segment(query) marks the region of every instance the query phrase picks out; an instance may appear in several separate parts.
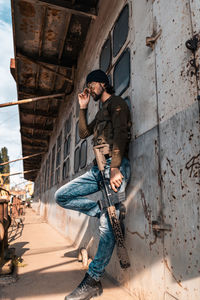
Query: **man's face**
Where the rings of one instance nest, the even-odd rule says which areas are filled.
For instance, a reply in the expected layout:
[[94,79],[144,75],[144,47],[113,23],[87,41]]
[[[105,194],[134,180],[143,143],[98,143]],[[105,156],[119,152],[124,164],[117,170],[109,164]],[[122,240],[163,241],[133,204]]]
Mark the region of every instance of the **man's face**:
[[90,82],[92,83],[88,83],[88,86],[87,84],[89,91],[90,89],[90,93],[93,98],[94,101],[98,101],[101,97],[104,91],[104,85],[103,83],[95,82]]

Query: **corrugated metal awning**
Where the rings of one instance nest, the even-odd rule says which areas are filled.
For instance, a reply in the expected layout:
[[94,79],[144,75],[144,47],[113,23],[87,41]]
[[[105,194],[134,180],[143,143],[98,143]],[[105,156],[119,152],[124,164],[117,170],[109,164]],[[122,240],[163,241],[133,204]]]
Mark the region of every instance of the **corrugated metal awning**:
[[[76,70],[77,62],[79,54],[83,47],[91,20],[97,16],[97,10],[98,0],[73,0],[69,1],[59,0],[12,0],[12,10],[15,56],[15,63],[12,62],[11,67],[12,73],[17,83],[18,99],[24,99],[36,96],[40,96],[61,93],[69,94],[73,88],[74,71]],[[52,132],[62,98],[54,98],[54,99],[23,104],[19,106],[22,147],[23,156],[29,155],[43,151],[48,151],[48,146],[49,138]],[[37,168],[39,171],[42,157],[37,157],[24,161],[24,171]],[[30,173],[26,173],[25,179],[34,181],[37,171]]]

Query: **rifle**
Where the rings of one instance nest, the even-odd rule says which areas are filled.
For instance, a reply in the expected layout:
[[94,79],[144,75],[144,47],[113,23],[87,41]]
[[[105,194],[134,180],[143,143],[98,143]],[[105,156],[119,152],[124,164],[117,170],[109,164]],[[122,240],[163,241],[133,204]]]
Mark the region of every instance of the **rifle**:
[[130,263],[127,251],[125,244],[124,238],[120,224],[120,222],[116,214],[116,209],[114,203],[116,203],[116,198],[115,194],[117,194],[111,188],[109,179],[105,178],[105,171],[104,169],[106,164],[106,160],[105,155],[110,154],[110,148],[108,144],[101,144],[103,145],[94,146],[93,148],[97,163],[99,170],[100,170],[102,179],[100,183],[100,187],[102,191],[103,195],[103,200],[100,200],[100,203],[101,209],[106,208],[114,234],[117,248],[117,253],[120,263],[121,268],[124,269],[130,267]]

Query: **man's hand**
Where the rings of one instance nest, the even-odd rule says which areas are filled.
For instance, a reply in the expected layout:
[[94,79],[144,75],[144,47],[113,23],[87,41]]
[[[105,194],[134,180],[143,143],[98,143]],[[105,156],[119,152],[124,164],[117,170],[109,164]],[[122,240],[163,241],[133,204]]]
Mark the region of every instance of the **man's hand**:
[[88,106],[88,104],[90,100],[90,94],[88,89],[86,87],[83,92],[79,94],[78,93],[78,97],[80,108],[81,109],[86,109]]
[[118,168],[111,168],[110,175],[110,184],[112,189],[116,192],[118,191],[117,188],[119,188],[121,184],[123,179],[123,175],[122,174]]

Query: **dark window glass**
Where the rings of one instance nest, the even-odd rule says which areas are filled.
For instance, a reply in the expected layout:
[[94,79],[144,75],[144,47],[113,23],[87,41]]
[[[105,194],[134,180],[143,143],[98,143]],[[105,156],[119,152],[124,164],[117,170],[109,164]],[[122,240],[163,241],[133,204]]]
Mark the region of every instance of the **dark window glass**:
[[112,85],[112,78],[110,74],[108,76],[109,84]]
[[114,81],[114,86],[116,95],[120,95],[128,88],[130,81],[130,52],[128,48],[122,53],[122,54],[119,58],[115,66],[114,71],[113,77]]
[[57,150],[61,147],[62,139],[62,132],[61,132],[57,139]]
[[60,179],[60,169],[59,167],[56,171],[55,178],[55,184],[59,183]]
[[78,144],[80,140],[79,131],[79,121],[77,121],[76,126],[76,132],[75,143]]
[[68,139],[65,140],[64,147],[64,157],[65,159],[70,152],[70,148],[71,138],[71,134],[70,136],[69,134]]
[[47,160],[46,167],[46,189],[48,189],[49,183],[49,169],[50,155],[49,155]]
[[56,168],[60,165],[60,161],[61,151],[60,149],[57,153],[56,162]]
[[68,139],[66,139],[64,145],[64,157],[65,159],[68,153]]
[[69,157],[63,164],[63,180],[69,176]]
[[74,172],[77,173],[79,169],[79,156],[80,148],[79,147],[75,150],[74,161]]
[[76,117],[80,116],[79,115],[79,113],[80,107],[79,102],[77,98],[76,107]]
[[124,100],[127,104],[129,108],[130,112],[131,110],[131,104],[129,96],[128,98],[127,96]]
[[100,69],[104,71],[105,72],[107,71],[110,65],[111,59],[111,41],[110,37],[109,37],[104,44],[101,51],[100,58]]
[[68,138],[68,142],[67,151],[67,155],[71,154],[70,153],[70,149],[71,139],[71,135],[69,135]]
[[87,142],[86,140],[82,142],[80,152],[80,168],[84,168],[86,166],[87,160]]
[[54,169],[55,155],[55,144],[52,150],[52,154],[51,165],[51,186],[53,186],[54,180]]
[[68,120],[66,120],[65,125],[65,138],[67,135],[67,133],[68,135],[71,130],[71,126],[72,114],[70,114]]
[[115,24],[113,31],[113,53],[114,57],[117,55],[124,44],[127,38],[128,34],[128,30],[129,24],[128,26],[129,14],[129,9],[128,5],[126,5],[120,14]]

